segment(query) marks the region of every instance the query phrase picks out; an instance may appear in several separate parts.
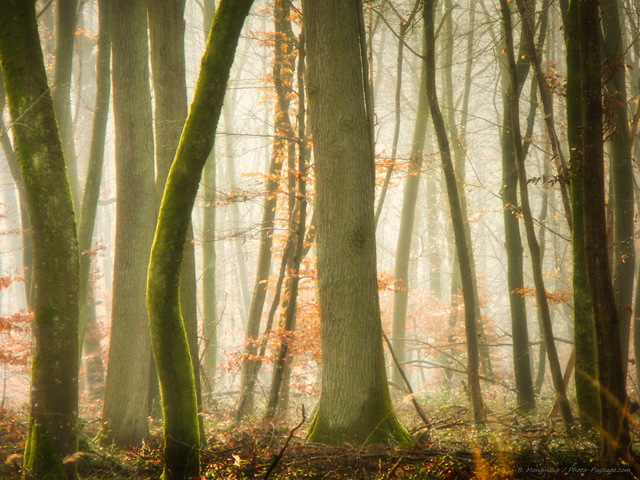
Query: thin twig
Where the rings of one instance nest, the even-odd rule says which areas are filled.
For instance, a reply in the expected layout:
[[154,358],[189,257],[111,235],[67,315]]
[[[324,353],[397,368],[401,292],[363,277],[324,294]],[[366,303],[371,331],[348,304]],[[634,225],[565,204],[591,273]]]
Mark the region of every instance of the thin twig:
[[262,480],[267,480],[282,458],[292,438],[297,430],[302,427],[306,420],[305,408],[303,404],[301,410],[302,414],[302,418],[299,424],[294,427],[290,432],[288,437],[280,451],[275,457],[265,474]]
[[383,330],[382,334],[385,341],[390,352],[394,362],[405,384],[410,395],[411,400],[418,414],[424,423],[429,430],[431,426],[423,410],[415,398],[415,395],[408,379],[402,367],[399,362],[393,349],[390,341],[388,337]]

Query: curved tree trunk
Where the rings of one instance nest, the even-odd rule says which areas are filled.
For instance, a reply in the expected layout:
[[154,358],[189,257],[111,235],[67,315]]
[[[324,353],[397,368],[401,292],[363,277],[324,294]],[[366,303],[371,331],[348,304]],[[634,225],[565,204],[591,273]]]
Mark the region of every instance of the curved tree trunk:
[[252,4],[252,0],[222,0],[216,12],[204,55],[193,101],[185,125],[179,146],[167,180],[151,255],[147,286],[147,304],[149,312],[153,352],[159,375],[164,415],[164,480],[198,478],[200,470],[199,462],[200,434],[194,372],[188,341],[181,312],[179,284],[186,235],[190,225],[191,215],[204,165],[211,151],[229,76],[242,26]]
[[67,460],[77,449],[78,377],[78,293],[79,265],[76,230],[73,207],[52,100],[48,87],[33,1],[8,0],[0,3],[0,57],[18,157],[32,228],[34,247],[34,267],[33,278],[36,293],[33,301],[34,318],[32,330],[34,344],[32,363],[29,423],[24,458],[24,474],[26,479],[74,480],[77,476],[75,462]]
[[394,413],[388,388],[385,368],[376,273],[374,206],[374,154],[366,102],[359,20],[361,5],[350,0],[303,0],[303,8],[307,41],[307,71],[311,129],[316,157],[316,177],[317,247],[323,366],[321,395],[318,409],[307,434],[309,441],[333,444],[352,442],[360,444],[394,441],[409,443],[411,438]]
[[[185,56],[185,23],[184,18],[185,0],[155,0],[148,3],[149,32],[150,38],[152,74],[155,106],[154,110],[156,167],[156,188],[159,200],[162,195],[168,174],[175,155],[187,114],[187,94]],[[181,307],[193,360],[199,406],[202,402],[201,397],[197,319],[197,296],[195,262],[195,248],[193,240],[193,229],[190,225],[185,241],[185,249],[180,278],[180,291]]]

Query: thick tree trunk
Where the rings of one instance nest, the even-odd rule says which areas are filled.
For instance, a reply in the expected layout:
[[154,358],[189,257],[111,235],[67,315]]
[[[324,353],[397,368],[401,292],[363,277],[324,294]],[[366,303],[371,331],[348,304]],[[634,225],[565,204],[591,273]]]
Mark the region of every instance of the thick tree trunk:
[[476,317],[476,296],[475,277],[473,272],[471,259],[472,249],[465,232],[463,211],[460,198],[460,194],[452,160],[444,121],[439,106],[436,88],[434,21],[435,0],[424,0],[424,14],[426,45],[425,61],[426,65],[426,86],[431,114],[438,143],[447,190],[449,202],[463,295],[465,307],[465,328],[467,344],[467,371],[468,385],[476,424],[480,425],[484,424],[486,417],[479,380],[479,360],[478,329]]
[[242,26],[252,4],[252,0],[222,0],[216,13],[203,57],[194,97],[173,164],[170,170],[160,211],[150,263],[147,288],[147,303],[149,311],[153,351],[161,386],[164,417],[164,451],[165,465],[163,478],[180,480],[199,477],[199,462],[200,434],[193,364],[180,307],[179,281],[186,236],[190,224],[191,214],[205,162],[210,154],[230,72]]
[[601,453],[603,462],[608,466],[620,458],[629,460],[630,437],[627,417],[628,408],[620,338],[620,320],[614,294],[610,270],[606,231],[603,138],[603,111],[601,93],[600,23],[597,3],[586,0],[579,0],[579,37],[581,49],[582,130],[581,145],[583,160],[584,192],[585,253],[590,291],[594,309],[598,356],[598,380],[601,408]]
[[578,0],[562,0],[562,4],[566,51],[567,73],[566,103],[567,107],[567,138],[569,143],[571,179],[573,271],[574,338],[575,346],[576,394],[581,421],[584,427],[596,427],[600,420],[600,401],[596,382],[597,376],[597,355],[593,309],[590,296],[585,254],[584,207],[584,178],[582,173],[583,165],[582,151],[579,147],[579,139],[581,124],[580,46],[578,42],[577,31]]
[[153,131],[149,80],[146,0],[112,0],[112,30],[113,106],[115,126],[116,188],[117,196],[115,254],[113,288],[112,325],[105,393],[104,417],[106,440],[121,446],[133,446],[139,444],[148,432],[147,403],[150,373],[150,346],[147,314],[144,303],[146,275],[150,248],[152,242],[156,208],[154,177]]
[[396,441],[410,444],[411,438],[393,412],[386,376],[377,288],[374,210],[374,156],[364,93],[366,80],[363,75],[358,3],[348,0],[303,0],[303,9],[307,39],[308,86],[311,128],[316,156],[316,191],[318,271],[323,350],[322,390],[318,409],[306,437],[311,441],[334,444],[353,442],[357,444]]
[[79,260],[73,207],[51,95],[48,87],[33,1],[12,0],[0,3],[0,57],[20,168],[31,221],[34,246],[34,267],[33,278],[36,292],[33,303],[34,317],[32,326],[33,348],[29,422],[24,459],[24,475],[26,479],[72,480],[76,478],[76,463],[66,458],[77,451],[78,375]]

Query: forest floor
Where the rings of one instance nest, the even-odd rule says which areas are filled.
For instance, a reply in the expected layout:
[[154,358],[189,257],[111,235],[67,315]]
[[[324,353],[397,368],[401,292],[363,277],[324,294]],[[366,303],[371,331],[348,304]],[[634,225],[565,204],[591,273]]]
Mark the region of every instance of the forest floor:
[[[208,442],[202,451],[202,478],[226,480],[343,480],[502,479],[542,479],[569,478],[573,479],[634,478],[627,464],[605,469],[597,462],[597,443],[592,435],[581,433],[566,434],[559,419],[548,420],[543,414],[524,416],[514,413],[490,413],[487,425],[483,430],[475,430],[467,408],[450,402],[437,408],[429,407],[429,428],[422,424],[410,403],[405,402],[397,408],[406,425],[417,425],[412,431],[416,442],[412,447],[393,447],[380,445],[331,447],[304,442],[305,426],[295,429],[302,416],[301,409],[293,413],[290,421],[280,423],[258,422],[237,426],[230,419],[230,411],[204,415]],[[85,419],[78,460],[80,476],[83,480],[125,479],[142,480],[159,478],[162,469],[161,426],[153,421],[149,438],[138,448],[126,450],[100,446],[97,418],[89,420]],[[23,410],[0,410],[0,480],[17,480],[21,478],[21,465],[26,428],[26,417]],[[640,453],[640,445],[635,445],[635,451]]]

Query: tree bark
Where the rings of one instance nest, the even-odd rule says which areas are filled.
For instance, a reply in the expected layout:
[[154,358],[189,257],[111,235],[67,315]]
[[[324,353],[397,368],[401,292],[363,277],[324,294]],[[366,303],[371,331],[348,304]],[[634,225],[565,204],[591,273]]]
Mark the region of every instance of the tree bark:
[[411,437],[401,425],[393,411],[386,378],[376,272],[374,205],[374,155],[364,92],[366,80],[363,75],[358,3],[348,0],[303,0],[303,8],[307,40],[307,54],[308,88],[311,128],[316,156],[316,176],[317,246],[323,369],[322,387],[319,405],[307,435],[308,440],[327,444],[390,442],[411,443]]
[[127,448],[139,444],[148,432],[148,418],[147,403],[150,373],[150,344],[148,332],[148,318],[144,303],[146,275],[155,219],[156,205],[154,178],[153,130],[148,61],[149,61],[146,0],[112,0],[112,36],[113,108],[115,125],[116,191],[116,228],[111,337],[105,390],[104,421],[106,440]]
[[149,312],[153,351],[161,386],[164,417],[164,453],[165,463],[163,479],[179,479],[198,478],[200,473],[199,459],[200,437],[194,370],[180,305],[179,281],[186,236],[190,223],[191,215],[204,165],[211,151],[229,76],[242,26],[252,4],[252,0],[222,0],[216,12],[204,55],[193,101],[184,128],[180,143],[168,177],[161,207],[151,256],[147,286],[147,304]]
[[29,423],[24,458],[24,475],[26,479],[73,480],[77,478],[75,461],[68,461],[68,457],[77,451],[78,367],[79,263],[75,220],[69,184],[66,174],[61,143],[46,75],[33,1],[11,0],[0,3],[0,57],[18,157],[32,228],[34,247],[34,273],[35,295],[33,304],[34,316],[32,327],[33,342]]

